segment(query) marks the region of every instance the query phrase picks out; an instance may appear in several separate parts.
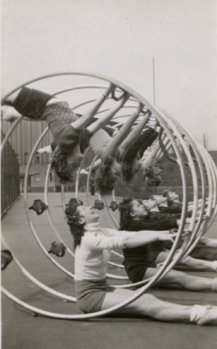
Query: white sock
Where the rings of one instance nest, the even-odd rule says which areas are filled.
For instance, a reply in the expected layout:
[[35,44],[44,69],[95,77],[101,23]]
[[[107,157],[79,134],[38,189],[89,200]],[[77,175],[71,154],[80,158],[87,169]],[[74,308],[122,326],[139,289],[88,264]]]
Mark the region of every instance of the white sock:
[[217,291],[217,278],[214,278],[213,280],[212,289],[213,291]]
[[159,204],[159,207],[168,207],[168,206],[167,202],[163,202]]
[[44,153],[50,153],[51,155],[52,151],[51,147],[49,144],[48,146],[44,146],[44,147],[37,150],[37,152],[41,154]]
[[207,310],[207,306],[195,305],[191,308],[190,315],[190,322],[192,322],[197,323],[205,314]]
[[217,261],[214,261],[210,262],[211,271],[212,270],[217,271]]
[[154,207],[150,209],[150,212],[159,212],[159,211],[158,207]]

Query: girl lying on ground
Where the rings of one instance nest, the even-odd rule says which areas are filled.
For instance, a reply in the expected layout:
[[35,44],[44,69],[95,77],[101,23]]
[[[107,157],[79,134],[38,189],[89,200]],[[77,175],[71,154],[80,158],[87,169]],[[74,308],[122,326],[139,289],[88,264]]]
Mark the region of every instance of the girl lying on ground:
[[102,127],[111,120],[114,115],[124,104],[129,97],[125,92],[119,102],[115,102],[115,106],[97,120],[94,117],[98,110],[108,97],[115,90],[115,86],[110,84],[108,88],[100,98],[96,101],[92,107],[86,114],[79,117],[72,110],[67,102],[64,102],[49,94],[37,90],[24,87],[10,95],[3,103],[10,106],[2,106],[3,119],[10,121],[20,116],[17,112],[33,120],[46,120],[53,137],[54,142],[58,147],[54,153],[53,158],[52,165],[62,182],[72,181],[72,173],[78,168],[84,152],[89,143],[89,139]]
[[[123,249],[124,259],[124,266],[129,278],[133,282],[137,282],[150,277],[156,274],[158,265],[166,259],[169,253],[168,247],[168,243],[163,243],[158,241],[135,248],[127,248]],[[172,217],[161,215],[161,219],[148,221],[148,213],[141,201],[134,199],[125,199],[119,204],[120,216],[120,229],[125,230],[142,231],[145,229],[159,231],[169,229],[178,224],[177,219],[172,216]],[[208,278],[193,276],[187,274],[176,270],[171,270],[159,281],[158,285],[168,287],[182,288],[194,291],[211,290],[217,292],[217,278],[212,279]],[[185,269],[205,271],[217,271],[217,261],[208,261],[197,259],[187,256],[174,267],[178,269]]]
[[[81,206],[81,203],[75,199],[71,199],[68,204],[66,210],[66,214],[69,226],[74,239],[75,251],[75,287],[79,309],[83,312],[88,313],[95,312],[119,305],[122,302],[127,300],[136,293],[132,290],[111,288],[106,280],[106,274],[107,266],[110,256],[110,250],[116,248],[134,248],[155,241],[166,241],[171,239],[167,233],[157,232],[140,232],[139,234],[135,232],[122,232],[100,227],[98,214],[93,208],[85,206]],[[163,301],[150,294],[143,294],[140,298],[116,312],[120,314],[129,313],[137,315],[137,314],[161,321],[182,322],[204,325],[217,323],[217,307],[208,305],[204,306],[196,305],[191,306],[181,305]]]
[[[110,137],[106,132],[101,131],[101,141],[92,145],[92,140],[94,141],[94,137],[90,141],[91,147],[98,156],[99,158],[94,165],[96,186],[100,193],[105,194],[113,190],[118,177],[121,176],[127,183],[131,181],[134,175],[139,171],[148,183],[149,177],[152,181],[152,185],[159,185],[160,181],[159,172],[160,174],[160,169],[153,165],[153,160],[158,149],[158,144],[155,145],[147,157],[143,157],[144,152],[151,146],[158,136],[158,132],[156,130],[157,124],[155,119],[154,122],[154,128],[151,124],[150,119],[150,113],[147,109],[144,113],[142,104],[139,104],[136,110],[116,134],[114,137]],[[140,121],[131,129],[142,111],[144,114]]]

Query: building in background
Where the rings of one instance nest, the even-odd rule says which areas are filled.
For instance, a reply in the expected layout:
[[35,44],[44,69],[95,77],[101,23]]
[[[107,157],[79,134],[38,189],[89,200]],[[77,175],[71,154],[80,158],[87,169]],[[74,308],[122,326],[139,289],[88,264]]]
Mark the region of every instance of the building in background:
[[[45,128],[47,127],[46,122],[34,122],[26,120],[21,120],[21,121],[13,133],[9,140],[10,143],[15,153],[20,166],[20,191],[23,191],[25,171],[28,160],[34,146],[37,140]],[[44,186],[44,182],[47,170],[48,165],[50,161],[50,154],[39,154],[36,152],[33,157],[31,167],[29,172],[28,185],[28,189],[31,191],[42,191]],[[54,191],[59,190],[60,185],[57,178],[55,178],[55,174],[51,171],[49,175],[48,182],[48,191]],[[48,132],[40,143],[38,148],[40,148],[50,144],[52,141],[52,137],[49,131]],[[3,132],[5,135],[11,126],[11,123],[4,121],[3,120],[2,125]]]
[[[46,122],[37,122],[25,120],[21,120],[21,121],[13,133],[9,141],[16,156],[20,166],[20,192],[23,192],[24,180],[25,173],[26,167],[29,157],[36,142],[39,137],[44,130],[47,126]],[[35,192],[44,190],[44,184],[48,166],[50,162],[50,154],[38,154],[36,151],[32,160],[32,164],[29,172],[28,183],[28,190]],[[58,178],[52,170],[51,170],[48,177],[48,191],[60,191],[61,187]],[[38,149],[48,145],[52,143],[52,134],[48,131],[44,138],[39,144]],[[11,123],[4,121],[3,120],[2,125],[3,132],[5,135],[11,126]],[[209,152],[217,165],[217,151],[213,150]],[[163,166],[165,172],[168,170],[170,174],[172,170],[169,161]],[[68,185],[64,190],[73,190],[72,186]],[[174,178],[178,177],[174,175]],[[177,183],[171,183],[174,185]]]

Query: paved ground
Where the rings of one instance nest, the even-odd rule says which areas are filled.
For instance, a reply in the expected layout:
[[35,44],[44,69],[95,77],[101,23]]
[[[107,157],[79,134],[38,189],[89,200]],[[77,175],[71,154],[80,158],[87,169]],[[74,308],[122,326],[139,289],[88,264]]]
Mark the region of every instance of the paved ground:
[[[130,349],[134,348],[141,349],[170,349],[212,349],[217,348],[217,332],[216,327],[200,327],[191,325],[164,323],[146,319],[127,317],[115,317],[114,315],[104,318],[85,321],[77,321],[57,320],[40,316],[34,317],[28,312],[13,303],[2,295],[2,349],[55,349],[59,348],[90,349]],[[30,231],[23,207],[23,198],[20,198],[8,213],[3,220],[2,227],[3,234],[18,258],[33,275],[50,287],[73,296],[73,280],[53,265],[42,253]],[[22,274],[13,262],[2,274],[2,283],[7,289],[25,302],[50,311],[66,313],[79,313],[76,304],[66,303],[53,296],[47,294],[36,286]],[[199,303],[204,304],[210,303],[217,305],[217,294],[203,292],[199,293],[182,291],[156,290],[150,291],[162,299],[185,304]],[[69,246],[72,242],[62,211],[60,198],[59,194],[49,194],[53,222]],[[31,217],[35,227],[45,247],[49,248],[50,243],[56,240],[46,218],[46,214],[37,216],[30,210]],[[73,260],[68,255],[61,259],[55,259],[69,270],[73,270]],[[209,236],[215,236],[216,221],[209,232]],[[32,194],[28,197],[30,204],[36,196]],[[202,273],[208,277],[215,277],[214,273]],[[109,216],[103,216],[104,222],[110,220]],[[114,268],[113,273],[118,273]]]

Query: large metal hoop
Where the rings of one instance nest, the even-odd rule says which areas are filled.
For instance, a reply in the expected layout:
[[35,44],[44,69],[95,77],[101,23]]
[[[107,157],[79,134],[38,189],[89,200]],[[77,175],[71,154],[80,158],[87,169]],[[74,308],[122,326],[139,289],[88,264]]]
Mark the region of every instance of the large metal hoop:
[[[182,257],[182,252],[178,258],[173,259],[177,245],[181,237],[182,230],[186,219],[187,205],[187,201],[186,178],[183,158],[174,139],[174,132],[182,145],[182,149],[187,157],[190,164],[194,188],[195,189],[194,196],[194,203],[198,197],[198,189],[197,178],[195,168],[188,149],[181,137],[180,133],[172,121],[168,119],[165,115],[154,106],[153,106],[141,96],[122,84],[112,79],[94,74],[82,73],[70,73],[51,74],[33,80],[14,89],[11,93],[15,91],[19,88],[41,80],[58,76],[74,75],[78,76],[79,75],[87,77],[93,77],[97,79],[104,80],[114,83],[122,89],[127,91],[135,98],[144,104],[151,112],[155,114],[160,123],[167,132],[167,135],[172,145],[179,164],[181,174],[183,189],[183,206],[181,218],[181,222],[175,243],[174,244],[167,259],[158,272],[148,283],[136,292],[132,297],[116,306],[103,311],[85,315],[72,315],[53,313],[47,312],[38,308],[32,307],[21,301],[4,289],[2,289],[3,293],[7,295],[11,299],[22,306],[38,314],[57,318],[72,319],[76,320],[81,319],[85,319],[104,315],[120,309],[140,297],[144,292],[164,275],[174,264],[178,259]],[[198,151],[203,153],[202,157],[207,171],[207,175],[209,184],[212,188],[216,187],[216,171],[211,160],[204,155],[204,151],[200,149]],[[212,213],[210,222],[213,218],[216,211],[215,203],[216,205],[216,197],[209,195],[209,206]],[[194,206],[193,217],[191,221],[191,231],[196,233],[198,228],[195,228],[197,208],[198,207]],[[5,144],[8,139],[10,135],[5,136]],[[28,174],[28,169],[30,162],[28,162],[26,174]],[[25,187],[27,184],[27,176],[25,179]],[[205,225],[202,230],[205,231]],[[17,125],[13,125],[14,129]],[[25,196],[25,202],[26,200],[26,194]]]

